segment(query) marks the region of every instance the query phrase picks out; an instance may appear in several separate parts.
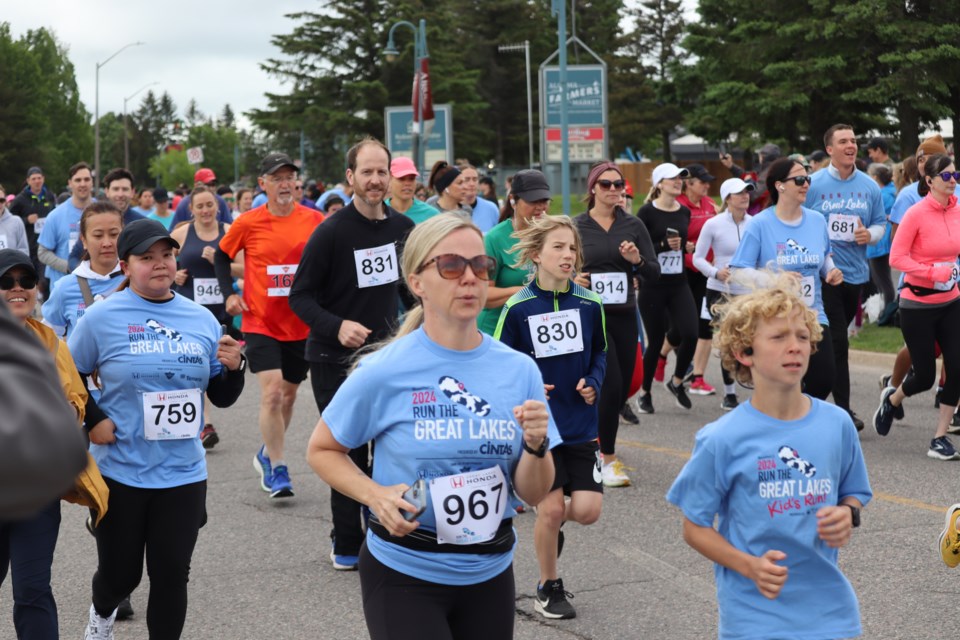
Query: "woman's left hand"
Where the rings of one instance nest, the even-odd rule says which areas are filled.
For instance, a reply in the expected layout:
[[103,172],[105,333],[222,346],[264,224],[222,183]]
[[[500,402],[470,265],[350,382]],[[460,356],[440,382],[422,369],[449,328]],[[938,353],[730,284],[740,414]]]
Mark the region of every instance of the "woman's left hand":
[[240,345],[235,339],[228,335],[224,335],[219,339],[216,357],[224,367],[231,371],[235,371],[239,368],[241,361],[241,352]]
[[825,280],[827,284],[835,286],[843,283],[843,274],[838,268],[834,268],[829,271]]
[[516,419],[523,431],[523,437],[528,447],[538,450],[547,436],[548,414],[545,403],[534,400],[527,400],[520,406],[514,407],[513,412]]
[[691,254],[695,252],[696,246],[694,242],[688,241],[687,242],[685,246],[686,253],[690,253]]

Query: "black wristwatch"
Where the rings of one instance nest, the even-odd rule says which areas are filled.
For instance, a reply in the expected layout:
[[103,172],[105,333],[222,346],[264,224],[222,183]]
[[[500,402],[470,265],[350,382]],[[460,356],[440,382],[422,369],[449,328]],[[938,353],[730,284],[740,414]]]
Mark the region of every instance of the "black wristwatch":
[[539,458],[543,458],[548,450],[549,444],[549,438],[545,437],[542,443],[538,449],[534,449],[528,446],[525,440],[526,439],[522,440],[522,446],[524,451]]
[[235,372],[242,373],[246,372],[247,364],[247,360],[244,355],[241,354],[241,360],[239,365]]
[[856,528],[860,526],[861,522],[861,509],[850,504],[844,503],[844,505],[850,508],[852,517],[852,527]]

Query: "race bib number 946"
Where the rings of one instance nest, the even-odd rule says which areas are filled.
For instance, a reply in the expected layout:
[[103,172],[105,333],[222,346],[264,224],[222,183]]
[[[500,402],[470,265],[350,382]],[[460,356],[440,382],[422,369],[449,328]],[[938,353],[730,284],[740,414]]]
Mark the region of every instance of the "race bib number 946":
[[465,545],[486,542],[494,538],[502,520],[509,490],[500,467],[495,466],[488,469],[466,473],[435,478],[430,481],[430,495],[436,518],[437,540],[441,544]]
[[173,391],[147,392],[143,393],[144,435],[147,440],[176,440],[194,438],[199,434],[202,418],[202,393],[200,389],[186,389]]

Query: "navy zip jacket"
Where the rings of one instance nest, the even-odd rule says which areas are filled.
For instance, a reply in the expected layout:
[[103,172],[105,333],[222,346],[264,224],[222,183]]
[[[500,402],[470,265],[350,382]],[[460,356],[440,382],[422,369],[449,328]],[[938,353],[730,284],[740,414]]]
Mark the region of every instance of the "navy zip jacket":
[[[601,388],[606,368],[605,316],[599,295],[571,281],[567,291],[545,291],[534,281],[509,298],[502,310],[494,336],[514,349],[530,355],[539,367],[545,383],[555,387],[549,394],[549,407],[565,444],[575,444],[595,440],[598,436],[598,408]],[[537,357],[533,332],[539,337],[543,349],[544,339],[558,337],[569,339],[577,333],[582,337],[583,350],[546,357]],[[544,316],[559,311],[577,311],[579,316],[579,328],[569,320],[562,322],[544,322]],[[597,398],[593,405],[588,405],[576,388],[581,377],[596,390]],[[536,328],[531,333],[531,321]]]

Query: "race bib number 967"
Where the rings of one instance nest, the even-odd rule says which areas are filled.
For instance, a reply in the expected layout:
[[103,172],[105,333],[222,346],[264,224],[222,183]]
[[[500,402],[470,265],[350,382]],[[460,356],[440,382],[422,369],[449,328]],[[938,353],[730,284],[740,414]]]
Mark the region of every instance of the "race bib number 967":
[[495,466],[488,469],[431,479],[430,484],[430,495],[436,518],[437,540],[441,544],[465,545],[486,542],[494,538],[502,520],[509,490],[500,467]]

